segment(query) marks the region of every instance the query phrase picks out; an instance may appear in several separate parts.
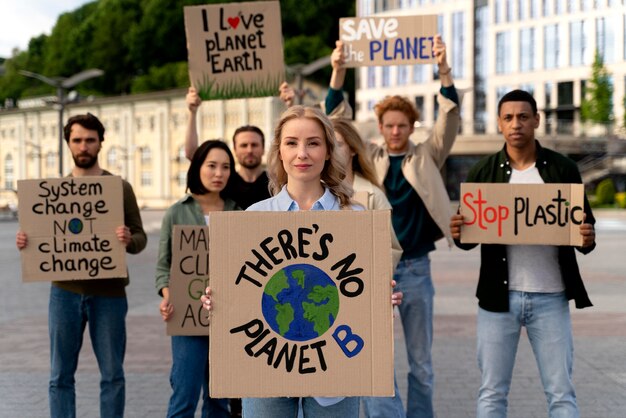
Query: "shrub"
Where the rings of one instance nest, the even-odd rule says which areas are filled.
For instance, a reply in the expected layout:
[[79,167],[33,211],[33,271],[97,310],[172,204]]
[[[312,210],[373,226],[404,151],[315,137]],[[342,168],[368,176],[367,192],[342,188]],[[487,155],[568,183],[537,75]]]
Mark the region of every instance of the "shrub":
[[615,194],[615,199],[616,203],[619,208],[626,209],[626,192],[620,192]]
[[615,196],[616,192],[614,184],[612,179],[608,178],[601,181],[597,186],[595,196],[598,204],[611,204],[615,203]]

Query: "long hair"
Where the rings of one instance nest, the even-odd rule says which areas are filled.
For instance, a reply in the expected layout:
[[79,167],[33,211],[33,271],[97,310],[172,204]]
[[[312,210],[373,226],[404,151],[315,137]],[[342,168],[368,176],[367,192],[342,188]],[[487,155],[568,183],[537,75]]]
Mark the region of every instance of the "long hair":
[[332,118],[331,121],[335,132],[340,134],[350,149],[356,155],[352,157],[352,169],[354,173],[357,173],[376,186],[380,188],[381,186],[377,178],[377,175],[372,161],[368,154],[364,143],[358,132],[350,120],[343,118]]
[[280,146],[283,128],[286,123],[295,119],[308,119],[316,122],[322,128],[329,158],[326,162],[320,176],[323,183],[340,202],[341,207],[348,207],[351,203],[351,197],[353,193],[351,186],[342,181],[347,173],[341,165],[336,149],[336,141],[332,125],[327,116],[318,109],[297,105],[289,108],[282,114],[275,130],[268,157],[268,175],[270,180],[269,184],[272,194],[276,195],[288,181],[287,175],[280,157]]
[[227,153],[230,163],[230,174],[225,187],[220,193],[221,199],[229,198],[233,199],[233,193],[235,174],[235,163],[234,158],[227,144],[221,140],[214,139],[203,142],[196,150],[193,155],[187,174],[187,190],[191,193],[199,195],[203,195],[209,193],[202,183],[200,176],[200,169],[210,151],[215,148],[223,150]]

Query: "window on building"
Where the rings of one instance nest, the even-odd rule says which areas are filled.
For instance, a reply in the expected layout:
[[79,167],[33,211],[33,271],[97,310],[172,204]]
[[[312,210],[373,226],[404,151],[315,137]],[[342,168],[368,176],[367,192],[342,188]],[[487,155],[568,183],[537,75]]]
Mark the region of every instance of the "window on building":
[[551,69],[556,68],[559,58],[558,26],[556,24],[552,24],[544,27],[544,69]]
[[531,18],[535,18],[539,17],[540,11],[540,0],[530,0],[530,16]]
[[8,154],[4,160],[4,189],[14,189],[14,163],[12,155]]
[[422,96],[415,96],[415,104],[417,111],[418,109],[419,116],[420,114],[419,120],[423,120],[424,118],[423,114],[424,112],[424,97]]
[[186,185],[186,179],[187,171],[185,170],[179,170],[177,174],[177,183],[179,187],[185,187]]
[[520,85],[520,89],[527,92],[533,96],[534,96],[535,89],[534,84],[530,83],[524,83]]
[[545,17],[551,16],[553,13],[554,9],[553,4],[553,0],[542,0],[542,15]]
[[141,174],[141,185],[144,187],[148,187],[152,185],[152,172],[150,171],[142,171]]
[[545,83],[544,87],[545,95],[545,107],[548,108],[552,108],[552,92],[553,84],[549,82]]
[[151,160],[152,158],[151,154],[151,150],[149,147],[145,146],[140,148],[141,154],[141,163],[142,165],[146,165],[151,164]]
[[501,32],[496,34],[496,74],[503,74],[508,73],[512,71],[512,61],[511,57],[513,48],[511,48],[511,32]]
[[567,7],[568,0],[556,0],[555,7],[555,14],[560,15],[564,14],[568,12]]
[[45,157],[46,163],[45,162],[46,168],[51,169],[55,167],[57,159],[56,158],[56,154],[50,151],[48,152],[47,152]]
[[408,81],[408,67],[405,65],[401,65],[397,67],[397,85],[406,85]]
[[514,11],[514,0],[506,0],[505,4],[506,4],[505,16],[507,22],[512,22],[514,19],[513,13]]
[[535,69],[535,29],[531,27],[532,28],[525,28],[520,30],[520,45],[519,52],[520,72],[526,72],[531,71]]
[[413,83],[417,84],[426,82],[427,74],[427,66],[422,64],[417,64],[413,65]]
[[495,0],[494,3],[495,10],[494,11],[495,22],[496,24],[505,22],[504,21],[504,0]]
[[387,87],[391,85],[390,78],[390,67],[388,66],[383,66],[382,69],[382,85],[383,87]]
[[116,165],[117,161],[117,150],[113,148],[114,149],[110,149],[107,154],[107,165],[108,167],[112,167]]
[[529,11],[527,7],[527,0],[518,0],[518,20],[522,21],[527,19],[529,17],[528,12]]
[[376,86],[376,67],[370,67],[367,67],[367,87],[370,88],[375,88]]
[[179,163],[182,162],[186,161],[186,156],[185,147],[186,146],[182,145],[178,148],[177,155],[177,159]]
[[584,11],[589,11],[593,10],[594,6],[594,0],[581,0],[581,10]]
[[465,36],[465,13],[461,11],[462,12],[456,12],[452,14],[452,35],[451,50],[452,54],[451,58],[452,64],[455,69],[455,76],[462,79],[465,75],[465,53],[466,49]]
[[596,19],[596,45],[598,53],[602,56],[605,64],[614,62],[615,58],[615,23],[613,18],[600,17]]
[[561,106],[574,105],[574,83],[570,81],[566,82],[559,82],[557,85],[557,102],[559,107]]

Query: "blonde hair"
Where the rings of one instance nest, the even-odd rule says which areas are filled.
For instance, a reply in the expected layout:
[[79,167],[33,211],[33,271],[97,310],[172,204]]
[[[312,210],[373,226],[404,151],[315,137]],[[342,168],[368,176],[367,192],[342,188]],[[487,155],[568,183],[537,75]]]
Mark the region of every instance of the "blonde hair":
[[270,148],[268,158],[268,166],[269,186],[273,195],[279,193],[283,186],[287,184],[288,178],[280,157],[280,146],[283,127],[288,122],[295,119],[308,119],[316,122],[322,128],[329,158],[326,162],[320,176],[321,181],[339,200],[342,208],[351,206],[352,187],[343,181],[346,175],[345,169],[340,163],[340,158],[337,154],[336,141],[332,124],[326,115],[319,109],[297,105],[289,108],[283,113],[275,129],[274,136]]
[[350,120],[343,118],[332,118],[331,120],[334,130],[341,135],[348,146],[355,154],[351,160],[352,168],[353,172],[359,174],[371,183],[380,188],[381,188],[374,166],[373,162],[369,156],[364,143],[358,132]]

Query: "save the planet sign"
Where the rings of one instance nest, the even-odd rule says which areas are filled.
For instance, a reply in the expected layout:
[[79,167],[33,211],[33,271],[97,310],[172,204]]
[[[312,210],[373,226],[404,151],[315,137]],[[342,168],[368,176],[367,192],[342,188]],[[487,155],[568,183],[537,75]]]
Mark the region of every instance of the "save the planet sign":
[[345,67],[352,67],[386,65],[400,65],[434,63],[435,61],[432,51],[434,38],[437,33],[437,15],[420,15],[418,16],[389,16],[379,17],[345,18],[340,19],[340,39],[344,43]]
[[187,41],[190,82],[196,89],[201,98],[207,100],[275,96],[281,83],[284,79],[284,68],[280,5],[278,1],[261,1],[257,2],[230,3],[184,7],[185,26]]
[[460,213],[465,217],[461,233],[461,243],[485,243],[543,245],[582,245],[582,237],[580,233],[580,226],[584,221],[584,186],[580,184],[521,184],[461,183]]
[[28,246],[20,252],[22,263],[22,278],[23,282],[79,280],[127,277],[125,247],[116,237],[115,231],[118,226],[124,225],[122,180],[117,176],[95,176],[89,177],[52,179],[18,180],[19,218],[20,229],[27,234]]
[[303,211],[299,212],[221,212],[212,214],[209,224],[209,267],[214,309],[210,316],[210,391],[214,397],[326,396],[393,396],[393,338],[391,296],[391,242],[390,211]]

